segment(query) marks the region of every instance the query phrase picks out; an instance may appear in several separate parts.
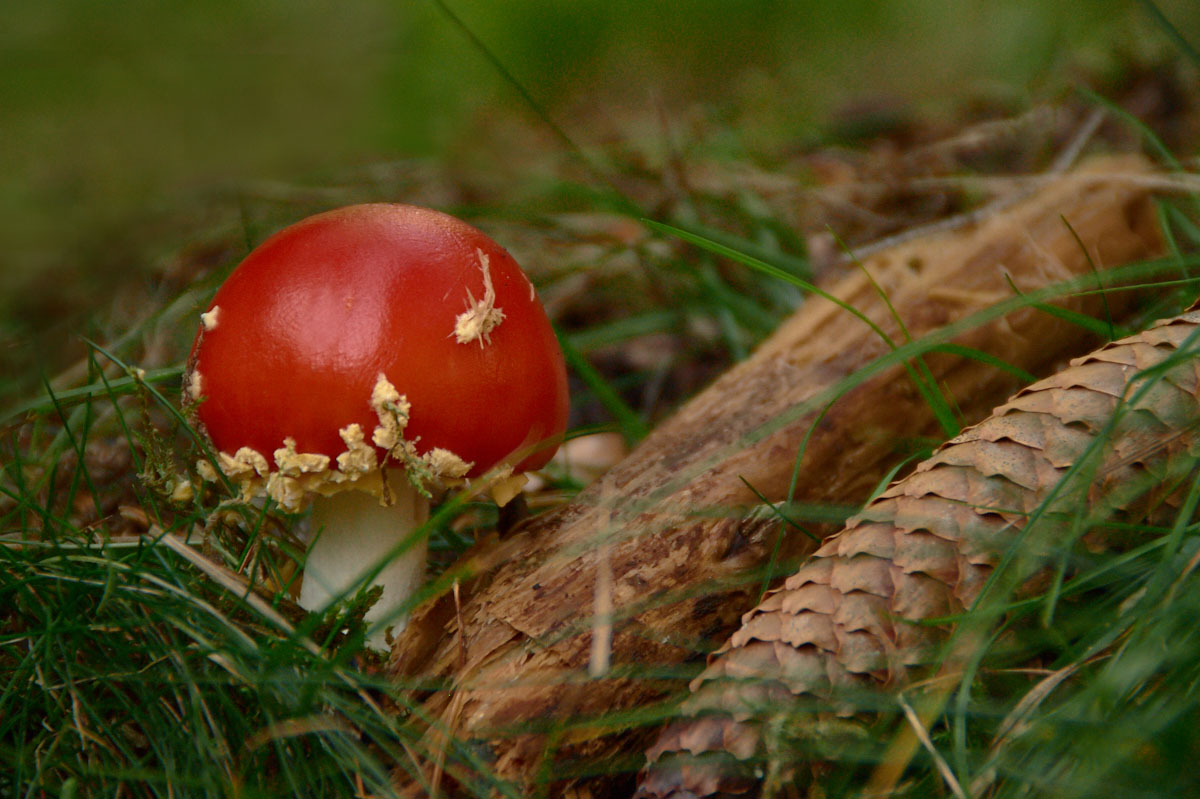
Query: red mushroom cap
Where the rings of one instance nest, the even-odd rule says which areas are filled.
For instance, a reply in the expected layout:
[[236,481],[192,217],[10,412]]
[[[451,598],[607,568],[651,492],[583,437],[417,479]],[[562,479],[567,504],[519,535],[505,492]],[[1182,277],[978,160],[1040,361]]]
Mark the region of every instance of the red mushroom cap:
[[[248,446],[272,462],[272,453],[293,438],[296,451],[336,457],[347,449],[338,431],[356,422],[369,438],[380,420],[369,401],[381,373],[403,395],[412,408],[403,436],[422,454],[440,447],[473,464],[467,476],[477,476],[503,462],[521,472],[547,463],[566,427],[568,400],[565,367],[555,335],[530,282],[507,252],[479,230],[441,212],[400,204],[356,205],[310,217],[277,233],[256,248],[219,288],[191,351],[188,380],[198,419],[217,449],[228,454]],[[455,333],[460,315],[486,299],[500,311],[478,335],[462,343]]]

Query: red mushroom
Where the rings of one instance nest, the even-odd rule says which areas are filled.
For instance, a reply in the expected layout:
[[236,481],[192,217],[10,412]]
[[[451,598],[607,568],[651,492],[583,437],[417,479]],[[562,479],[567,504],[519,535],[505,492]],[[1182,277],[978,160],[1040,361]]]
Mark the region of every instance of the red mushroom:
[[[299,604],[316,610],[355,586],[428,517],[428,481],[468,481],[487,473],[513,476],[499,482],[501,503],[519,491],[520,472],[541,467],[551,456],[565,429],[568,403],[564,362],[554,334],[531,283],[506,251],[473,226],[439,212],[397,203],[351,206],[310,217],[271,236],[232,272],[205,313],[188,362],[183,398],[218,453],[218,466],[248,497],[266,495],[291,512],[312,504],[315,540],[307,556]],[[366,615],[370,621],[399,622],[397,611],[424,576],[424,541],[377,574],[384,596]],[[201,472],[216,476],[206,461]]]

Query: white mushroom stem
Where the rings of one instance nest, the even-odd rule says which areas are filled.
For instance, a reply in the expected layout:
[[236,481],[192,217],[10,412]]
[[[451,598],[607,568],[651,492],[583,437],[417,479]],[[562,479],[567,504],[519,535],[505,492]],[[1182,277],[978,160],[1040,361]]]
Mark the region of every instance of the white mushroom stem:
[[423,582],[426,562],[427,542],[423,537],[398,554],[401,545],[429,518],[429,501],[417,492],[401,472],[394,472],[389,482],[389,504],[383,505],[376,494],[351,489],[342,491],[330,497],[319,496],[314,499],[311,526],[313,540],[307,555],[299,602],[306,610],[322,610],[336,598],[363,586],[367,576],[379,569],[369,584],[383,587],[382,597],[364,615],[368,622],[382,621],[385,625],[369,638],[368,644],[377,648],[386,648],[384,629],[389,626],[396,632],[402,630],[408,620],[400,609]]

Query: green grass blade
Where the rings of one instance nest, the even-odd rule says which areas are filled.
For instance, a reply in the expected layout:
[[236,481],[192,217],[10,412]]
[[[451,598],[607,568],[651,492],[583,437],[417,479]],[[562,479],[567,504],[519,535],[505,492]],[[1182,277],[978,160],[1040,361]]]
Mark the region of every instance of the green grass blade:
[[1178,29],[1165,15],[1153,0],[1139,0],[1139,3],[1154,22],[1182,53],[1197,66],[1200,66],[1200,52]]
[[620,396],[605,379],[565,337],[560,337],[560,341],[567,366],[589,387],[604,406],[613,416],[629,444],[635,443],[645,437],[649,431],[647,424],[640,417]]

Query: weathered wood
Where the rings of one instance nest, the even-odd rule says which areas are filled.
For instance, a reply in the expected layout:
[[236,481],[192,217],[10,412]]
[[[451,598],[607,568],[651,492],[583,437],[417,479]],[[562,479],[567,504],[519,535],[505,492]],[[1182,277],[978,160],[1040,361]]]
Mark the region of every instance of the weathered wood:
[[[391,667],[399,679],[450,686],[428,694],[422,710],[457,737],[485,744],[495,775],[524,784],[559,777],[549,765],[562,756],[601,757],[620,750],[620,737],[607,727],[577,722],[649,702],[681,684],[633,677],[649,666],[678,665],[724,639],[758,598],[762,568],[779,542],[781,558],[794,561],[810,551],[809,539],[793,531],[779,539],[776,525],[757,516],[746,522],[746,508],[758,502],[747,483],[773,502],[785,499],[800,444],[812,429],[799,469],[797,501],[860,504],[898,458],[897,440],[940,435],[931,411],[901,366],[884,369],[845,393],[820,418],[822,393],[888,351],[888,345],[862,321],[827,300],[812,298],[752,355],[683,407],[597,484],[502,542],[484,541],[465,561],[483,572],[463,587],[459,609],[450,593],[420,608],[393,650]],[[910,242],[872,256],[862,265],[885,292],[913,339],[1023,292],[1161,253],[1162,246],[1149,194],[1127,178],[1150,169],[1142,159],[1127,157],[1100,160],[1050,183],[1027,199],[970,228]],[[1044,374],[1095,342],[1079,328],[1040,310],[1025,307],[955,337],[955,342],[980,349],[1034,374]],[[980,419],[1019,385],[1011,374],[957,355],[931,352],[924,360],[967,424]],[[863,269],[853,268],[825,287],[902,343],[904,336]],[[595,612],[612,602],[611,676],[589,680]],[[1130,304],[1128,292],[1063,297],[1057,304],[1088,314],[1122,314]],[[597,606],[597,573],[612,575],[606,580]]]

